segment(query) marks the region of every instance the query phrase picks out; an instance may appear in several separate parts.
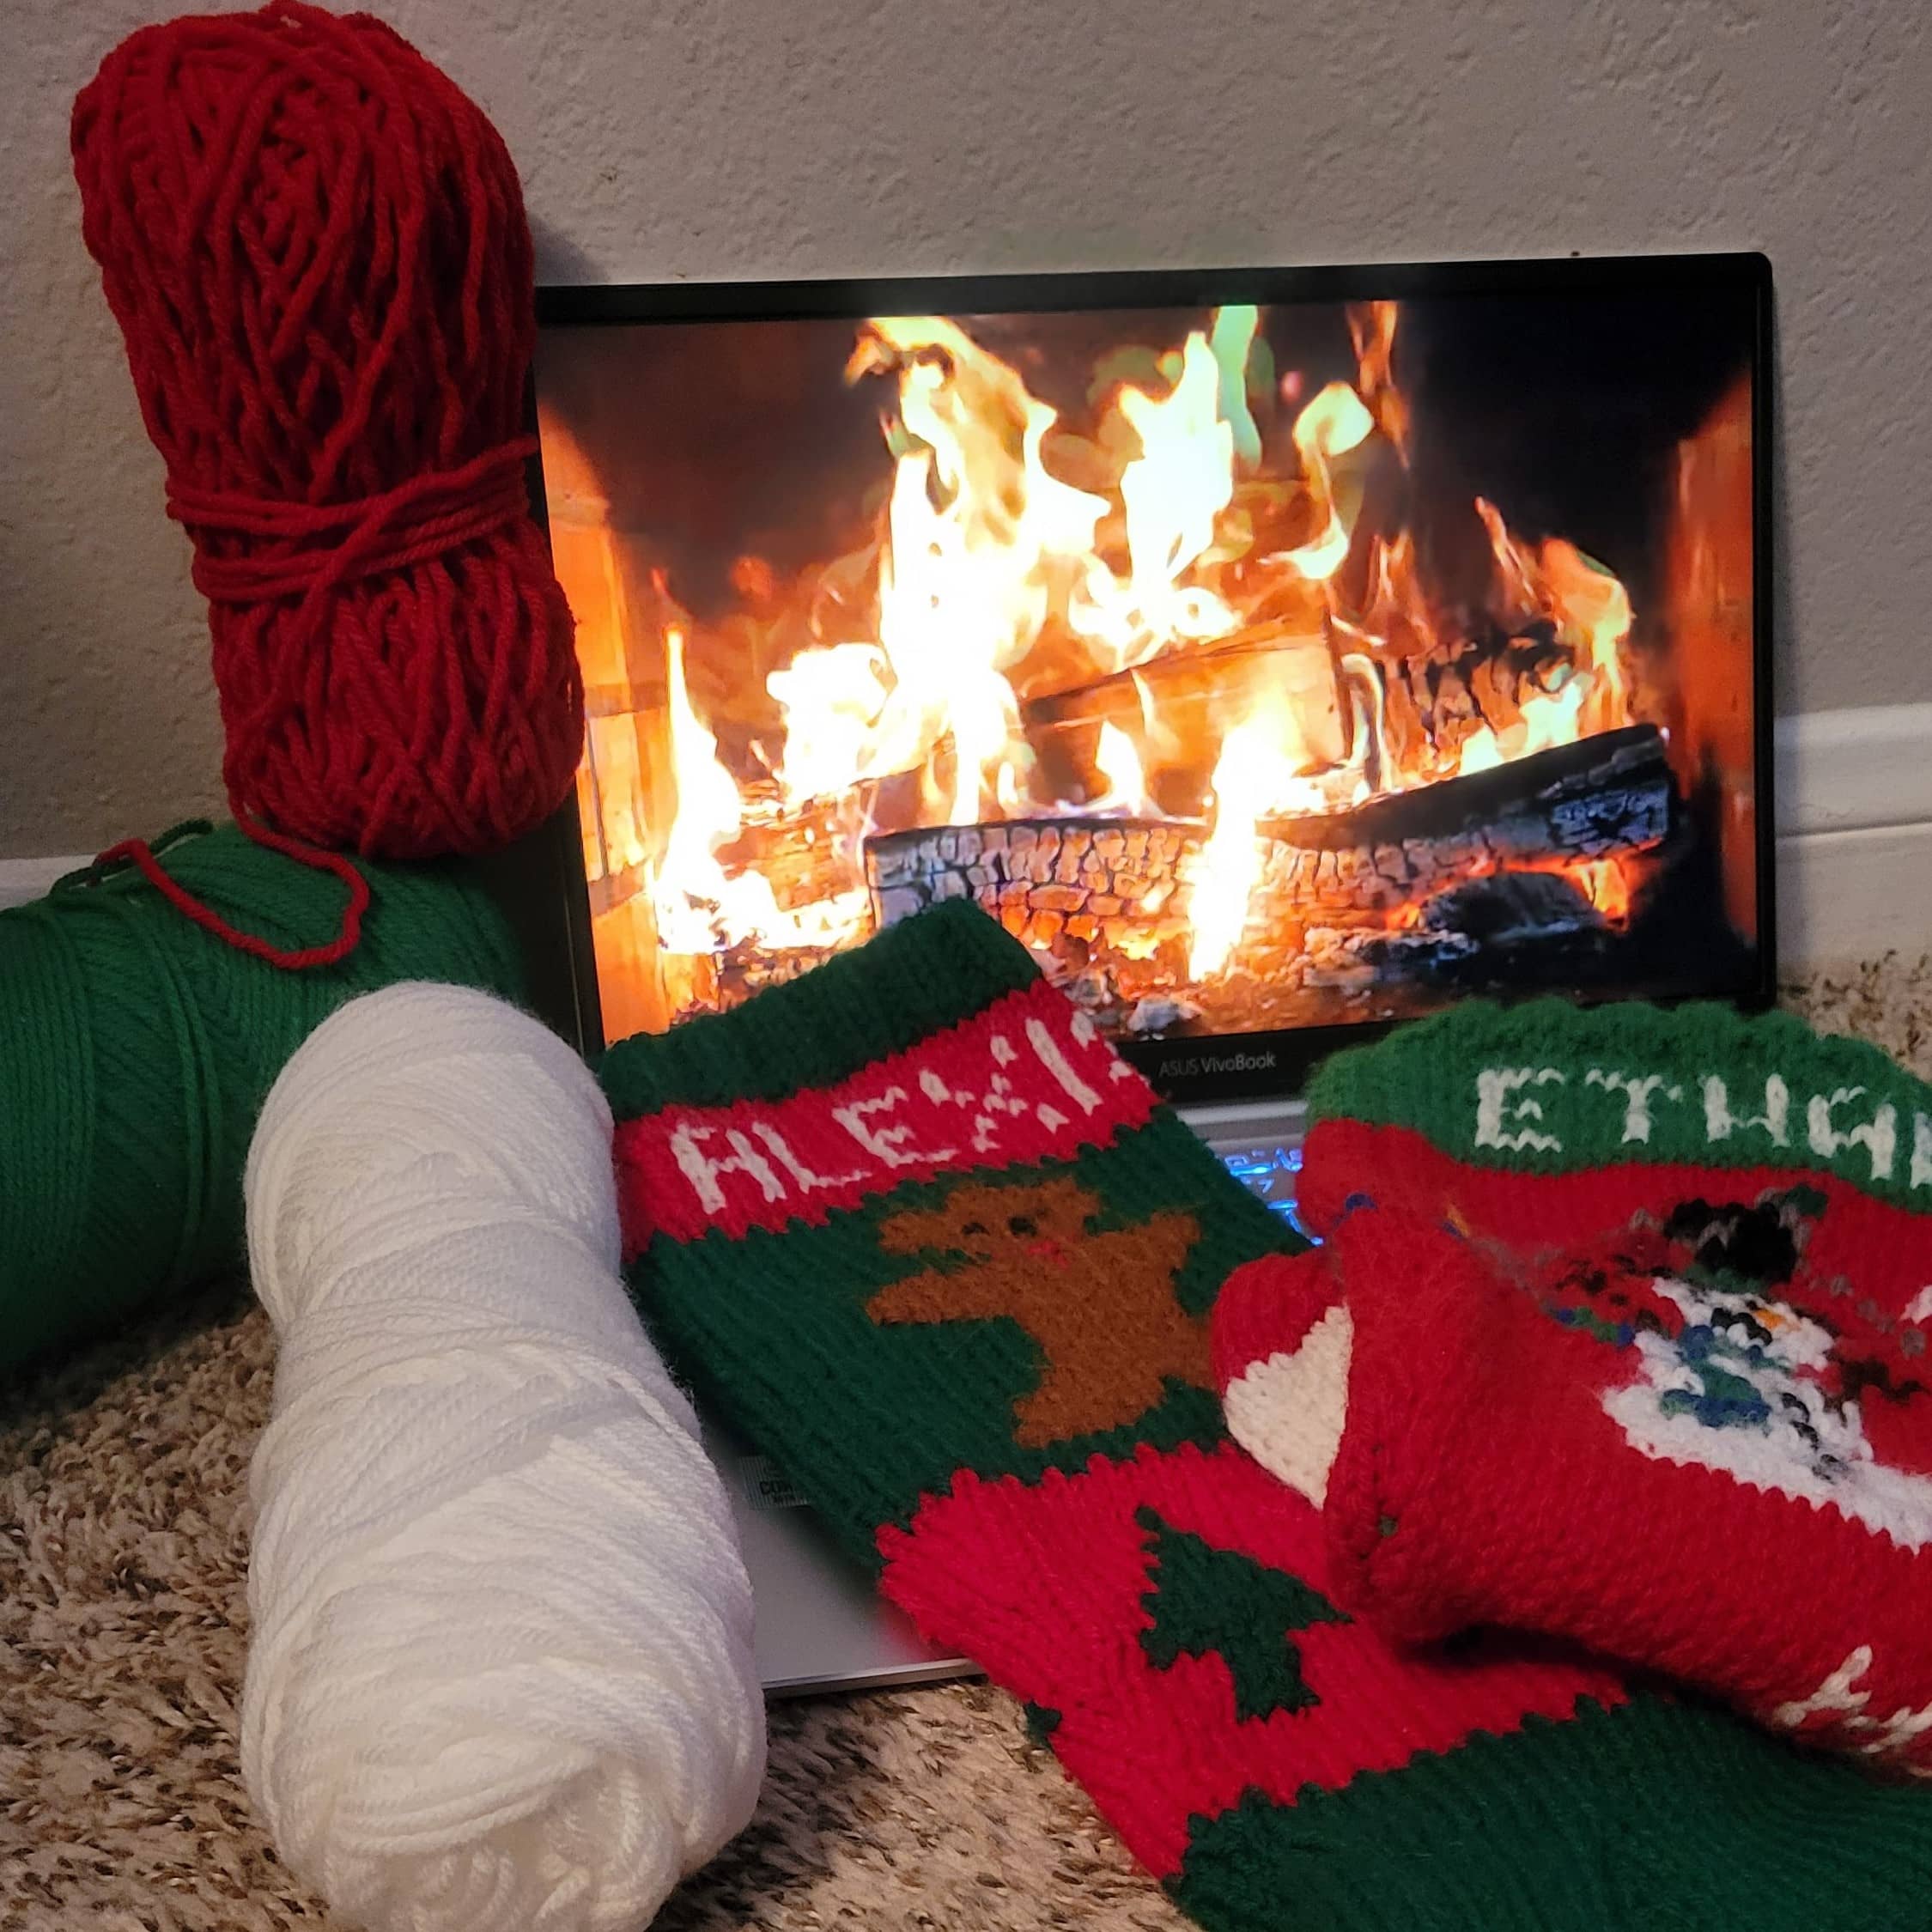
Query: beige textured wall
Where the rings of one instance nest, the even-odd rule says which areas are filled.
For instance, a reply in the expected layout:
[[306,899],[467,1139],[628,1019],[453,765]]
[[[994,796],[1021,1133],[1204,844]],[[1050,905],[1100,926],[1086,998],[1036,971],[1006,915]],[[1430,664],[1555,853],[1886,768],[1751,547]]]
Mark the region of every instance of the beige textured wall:
[[[557,279],[708,277],[1318,260],[1754,246],[1771,253],[1779,279],[1786,477],[1783,711],[1932,699],[1932,300],[1928,227],[1932,219],[1932,11],[1911,0],[1321,1],[1133,0],[388,0],[389,15],[495,114],[523,169],[547,275]],[[0,857],[90,847],[217,799],[218,732],[184,541],[161,515],[161,464],[142,434],[120,349],[81,244],[65,141],[70,100],[112,40],[156,9],[131,0],[0,0]]]

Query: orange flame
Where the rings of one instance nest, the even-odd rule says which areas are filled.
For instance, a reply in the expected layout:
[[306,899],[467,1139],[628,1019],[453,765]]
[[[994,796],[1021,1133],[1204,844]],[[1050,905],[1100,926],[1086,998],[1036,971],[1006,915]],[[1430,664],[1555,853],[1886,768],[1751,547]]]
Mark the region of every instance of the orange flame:
[[1358,387],[1377,426],[1406,460],[1408,450],[1409,415],[1406,404],[1394,380],[1394,348],[1400,306],[1393,301],[1377,301],[1350,307],[1349,324],[1358,366]]
[[1132,738],[1109,722],[1103,722],[1099,732],[1095,763],[1107,787],[1102,796],[1090,801],[1090,808],[1097,811],[1117,809],[1140,815],[1155,816],[1157,811],[1150,800],[1142,761]]
[[1600,860],[1578,861],[1570,874],[1608,926],[1619,929],[1628,924],[1634,895],[1630,869],[1619,857],[1607,857]]
[[1323,520],[1318,534],[1307,544],[1281,554],[1279,558],[1303,577],[1318,580],[1331,578],[1348,556],[1352,533],[1337,511],[1334,498],[1331,460],[1358,447],[1373,430],[1374,420],[1355,392],[1345,384],[1334,383],[1327,386],[1299,413],[1291,434],[1303,463],[1310,495]]
[[[884,504],[860,547],[792,581],[755,556],[732,565],[740,629],[717,641],[721,662],[743,661],[744,636],[759,636],[769,675],[733,717],[775,720],[762,768],[736,776],[690,700],[685,653],[714,647],[683,613],[665,623],[665,733],[677,805],[660,841],[650,839],[636,775],[614,772],[598,807],[613,864],[648,869],[659,947],[694,957],[751,943],[775,951],[845,944],[870,924],[861,846],[866,832],[1084,811],[1154,817],[1148,764],[1209,793],[1209,826],[1190,866],[1191,973],[1201,981],[1236,964],[1262,856],[1255,829],[1266,816],[1344,810],[1374,795],[1486,769],[1628,721],[1631,602],[1621,583],[1561,538],[1525,542],[1489,501],[1475,502],[1492,556],[1492,643],[1465,637],[1431,601],[1409,531],[1362,529],[1365,447],[1405,463],[1412,422],[1394,374],[1398,306],[1378,301],[1351,310],[1357,380],[1329,383],[1286,419],[1299,377],[1248,380],[1258,340],[1253,310],[1225,311],[1133,379],[1098,391],[1085,427],[1066,424],[1013,367],[945,317],[875,318],[859,329],[847,377],[889,380],[894,399],[882,422],[891,469]],[[1080,712],[1100,723],[1091,779],[1066,798],[1050,797],[1029,707],[1131,675],[1132,708]],[[829,810],[833,839],[817,899],[785,906],[760,870],[729,870],[720,850]],[[1631,881],[1614,860],[1568,870],[1608,920],[1627,918]],[[1223,650],[1273,672],[1219,685]],[[1439,703],[1445,665],[1464,701]],[[1305,653],[1287,684],[1285,642]],[[894,816],[874,826],[887,787]]]
[[1198,855],[1190,884],[1189,916],[1193,926],[1188,963],[1189,975],[1198,985],[1219,975],[1228,964],[1242,935],[1261,868],[1256,829],[1268,808],[1271,787],[1277,775],[1278,744],[1267,717],[1244,719],[1226,735],[1214,770],[1212,832]]
[[869,917],[869,899],[862,889],[833,896],[793,913],[780,908],[769,880],[756,870],[728,874],[715,854],[743,829],[745,813],[738,787],[718,757],[716,739],[692,708],[684,668],[685,632],[675,624],[665,631],[668,722],[677,800],[665,846],[655,866],[652,890],[660,946],[672,953],[704,954],[751,942],[773,949],[821,949],[847,943],[862,934]]

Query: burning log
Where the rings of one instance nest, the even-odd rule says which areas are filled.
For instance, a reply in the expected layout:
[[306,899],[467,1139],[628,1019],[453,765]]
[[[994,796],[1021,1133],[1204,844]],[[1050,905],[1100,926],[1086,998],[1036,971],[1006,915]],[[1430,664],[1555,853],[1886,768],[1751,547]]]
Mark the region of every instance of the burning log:
[[1149,714],[1159,720],[1158,729],[1183,744],[1210,744],[1218,741],[1226,726],[1271,699],[1285,700],[1303,730],[1311,762],[1337,764],[1346,754],[1347,722],[1331,646],[1321,629],[1278,622],[1252,626],[1207,647],[1167,653],[1133,670],[1116,672],[1078,686],[1031,697],[1022,707],[1022,719],[1030,733],[1050,735],[1081,725],[1109,724],[1138,734]]
[[1063,940],[1090,942],[1101,938],[1103,922],[1128,949],[1150,951],[1165,940],[1185,938],[1188,922],[1179,908],[1182,860],[1201,835],[1200,826],[1131,819],[1068,819],[916,830],[878,835],[866,841],[866,871],[877,923],[883,927],[945,898],[972,897],[1030,945],[1059,950]]
[[[1535,872],[1643,852],[1661,844],[1670,826],[1674,793],[1661,733],[1648,724],[1595,736],[1475,774],[1376,799],[1345,813],[1263,821],[1256,829],[1257,866],[1247,931],[1296,946],[1309,929],[1388,931],[1419,918],[1419,909],[1463,881],[1514,871]],[[1077,969],[1106,954],[1140,965],[1157,961],[1167,986],[1186,977],[1175,951],[1189,934],[1186,881],[1206,832],[1199,823],[1076,817],[889,833],[866,841],[866,876],[877,922],[883,927],[945,898],[973,897],[1025,941]]]
[[1398,771],[1428,772],[1458,754],[1467,741],[1485,727],[1501,740],[1526,725],[1526,704],[1558,699],[1571,678],[1583,673],[1576,653],[1558,641],[1552,624],[1536,618],[1506,637],[1491,628],[1433,639],[1419,650],[1385,653],[1382,659],[1389,747]]
[[777,951],[748,942],[731,948],[714,958],[715,989],[709,998],[690,1001],[677,1015],[680,1018],[738,1005],[761,991],[789,982],[833,957],[836,949],[802,947]]
[[855,811],[862,813],[869,787],[862,787],[845,798],[813,799],[790,813],[773,808],[769,815],[748,819],[730,839],[714,848],[715,857],[729,873],[755,869],[764,876],[780,908],[792,909],[831,897],[852,886],[848,819]]
[[1262,891],[1285,912],[1336,924],[1378,923],[1473,875],[1621,856],[1656,848],[1668,832],[1674,791],[1662,734],[1647,723],[1589,737],[1478,773],[1379,798],[1345,813],[1263,821],[1256,834],[1266,848]]

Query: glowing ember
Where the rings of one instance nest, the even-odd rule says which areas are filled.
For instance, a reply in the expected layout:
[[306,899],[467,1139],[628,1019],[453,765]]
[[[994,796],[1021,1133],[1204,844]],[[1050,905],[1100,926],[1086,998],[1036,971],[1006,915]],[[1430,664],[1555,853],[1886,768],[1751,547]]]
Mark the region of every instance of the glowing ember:
[[1633,891],[1628,866],[1617,858],[1607,858],[1603,860],[1580,861],[1568,873],[1608,927],[1619,927],[1628,922]]

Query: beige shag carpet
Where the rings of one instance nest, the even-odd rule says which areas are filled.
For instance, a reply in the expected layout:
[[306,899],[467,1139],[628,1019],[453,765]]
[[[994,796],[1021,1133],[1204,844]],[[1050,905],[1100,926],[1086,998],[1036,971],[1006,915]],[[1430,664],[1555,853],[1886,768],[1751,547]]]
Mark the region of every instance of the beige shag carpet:
[[[341,1925],[278,1862],[240,1782],[235,1725],[246,1640],[246,1471],[271,1393],[272,1345],[266,1319],[232,1285],[37,1380],[0,1391],[0,1926],[10,1932],[264,1932]],[[1077,1926],[1101,1932],[1174,1932],[1187,1923],[1124,1853],[1048,1754],[1027,1745],[1014,1702],[983,1684],[787,1703],[773,1710],[769,1777],[750,1830],[670,1902],[657,1923],[666,1932],[721,1932],[724,1928],[970,1928],[998,1932]],[[1932,963],[1887,959],[1789,985],[1786,1000],[1826,1030],[1858,1033],[1932,1078]]]

